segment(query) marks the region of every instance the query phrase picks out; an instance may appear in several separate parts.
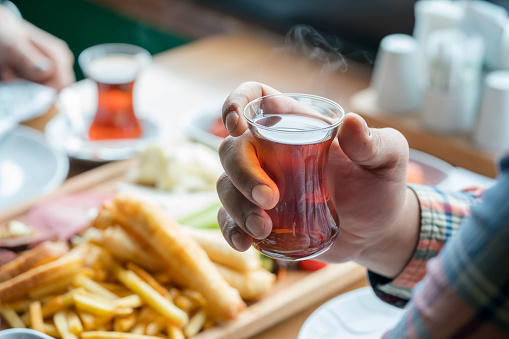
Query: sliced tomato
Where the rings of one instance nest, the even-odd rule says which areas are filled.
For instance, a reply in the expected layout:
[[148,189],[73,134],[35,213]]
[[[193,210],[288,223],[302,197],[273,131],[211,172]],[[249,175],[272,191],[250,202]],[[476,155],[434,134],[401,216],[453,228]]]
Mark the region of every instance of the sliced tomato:
[[301,270],[310,271],[316,271],[327,266],[327,264],[319,261],[313,260],[304,260],[298,262],[299,266],[299,267]]

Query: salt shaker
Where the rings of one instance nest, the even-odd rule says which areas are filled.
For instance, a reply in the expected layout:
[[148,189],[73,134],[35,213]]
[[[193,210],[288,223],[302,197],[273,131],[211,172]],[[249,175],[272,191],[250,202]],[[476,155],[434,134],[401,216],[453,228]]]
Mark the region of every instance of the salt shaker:
[[468,36],[457,29],[433,31],[428,40],[427,51],[428,85],[425,90],[421,115],[421,122],[426,129],[437,133],[466,132],[471,131],[475,122],[479,99],[479,85],[482,68],[483,42],[479,36]]

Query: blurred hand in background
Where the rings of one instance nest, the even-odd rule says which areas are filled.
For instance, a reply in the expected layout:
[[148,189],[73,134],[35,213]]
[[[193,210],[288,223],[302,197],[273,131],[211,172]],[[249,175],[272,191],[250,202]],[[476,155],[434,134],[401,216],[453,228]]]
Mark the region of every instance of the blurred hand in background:
[[75,78],[73,68],[74,58],[66,43],[62,40],[38,28],[26,21],[18,17],[7,8],[0,4],[0,79],[5,81],[16,78],[21,78],[52,87],[58,91],[74,82]]

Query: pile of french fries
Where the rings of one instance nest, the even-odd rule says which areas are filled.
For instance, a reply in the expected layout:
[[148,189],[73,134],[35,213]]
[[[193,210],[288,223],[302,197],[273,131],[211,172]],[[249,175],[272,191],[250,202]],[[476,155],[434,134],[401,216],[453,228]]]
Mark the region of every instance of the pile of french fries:
[[103,205],[97,217],[72,248],[61,242],[46,242],[20,255],[17,259],[0,267],[0,314],[10,327],[31,328],[56,338],[71,339],[81,338],[86,339],[104,338],[121,339],[138,338],[142,339],[157,338],[183,339],[190,338],[220,322],[232,320],[246,307],[245,301],[257,299],[269,291],[275,281],[275,276],[262,268],[258,253],[250,251],[240,253],[231,249],[220,235],[212,232],[185,228],[166,218],[159,209],[129,196],[117,195],[112,201]]

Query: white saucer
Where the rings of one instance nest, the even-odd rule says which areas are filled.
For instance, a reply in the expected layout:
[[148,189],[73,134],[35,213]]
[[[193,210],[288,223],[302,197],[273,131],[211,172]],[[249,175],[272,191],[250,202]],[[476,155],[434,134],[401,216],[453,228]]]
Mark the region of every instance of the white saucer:
[[374,293],[371,287],[364,287],[341,295],[329,301],[313,312],[303,325],[297,339],[379,339],[388,330],[394,327],[401,319],[405,311],[385,303],[378,299]]
[[162,135],[160,125],[148,118],[139,118],[143,132],[141,139],[110,140],[112,141],[90,141],[79,135],[74,134],[66,116],[62,114],[58,114],[46,125],[45,130],[46,137],[52,145],[66,153],[70,158],[92,162],[104,162],[128,159],[145,148],[150,144],[158,141]]
[[19,126],[15,129],[0,142],[0,210],[35,196],[52,192],[55,189],[66,179],[69,169],[69,162],[66,156],[51,146],[45,139],[43,134],[34,129],[24,126]]
[[21,79],[16,79],[6,82],[0,81],[0,120],[7,120],[16,123],[36,118],[46,113],[54,102],[56,97],[56,91],[52,88],[29,81]]
[[91,141],[87,139],[86,135],[94,114],[97,103],[97,86],[90,80],[86,79],[76,83],[61,91],[58,97],[57,107],[60,113],[56,116],[46,125],[45,132],[47,138],[50,143],[64,152],[71,158],[89,162],[101,163],[111,161],[128,159],[152,143],[163,142],[168,135],[163,130],[164,125],[149,116],[138,116],[143,131],[140,139],[131,139],[104,141]]

